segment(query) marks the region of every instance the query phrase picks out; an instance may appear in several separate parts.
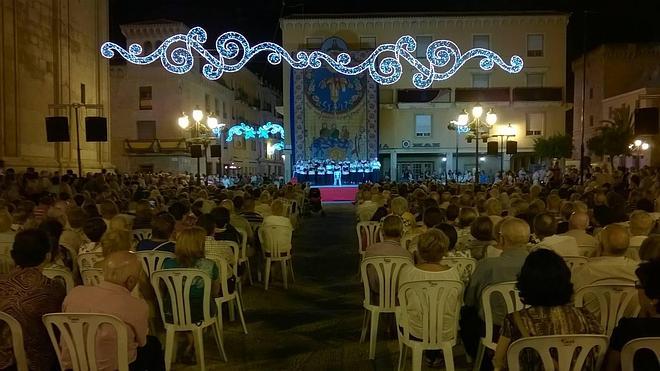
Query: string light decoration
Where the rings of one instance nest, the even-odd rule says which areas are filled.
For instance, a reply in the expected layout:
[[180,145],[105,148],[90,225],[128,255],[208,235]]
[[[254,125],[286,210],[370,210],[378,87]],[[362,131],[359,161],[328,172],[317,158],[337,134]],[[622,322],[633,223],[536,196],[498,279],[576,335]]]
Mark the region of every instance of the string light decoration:
[[[196,58],[192,52],[198,53],[205,62],[202,68],[202,73],[208,80],[217,80],[225,73],[239,72],[256,54],[267,52],[267,60],[270,64],[275,65],[285,62],[295,69],[320,68],[324,62],[337,72],[346,75],[357,75],[367,70],[373,80],[382,85],[390,85],[400,80],[403,70],[402,59],[418,71],[412,75],[412,84],[421,90],[430,87],[433,82],[449,79],[470,59],[480,58],[479,67],[483,70],[490,70],[496,65],[506,72],[517,73],[523,69],[523,58],[513,54],[508,64],[495,52],[484,48],[472,48],[463,54],[455,43],[449,40],[436,40],[429,44],[426,51],[426,64],[421,62],[416,56],[417,43],[413,37],[408,35],[401,36],[395,43],[380,44],[363,62],[355,64],[349,54],[344,52],[338,54],[334,57],[322,51],[299,51],[293,56],[278,44],[270,42],[264,42],[251,46],[245,37],[237,32],[226,32],[216,39],[215,46],[217,56],[213,54],[202,45],[207,41],[207,32],[200,27],[194,27],[186,34],[176,34],[163,41],[161,45],[148,55],[140,56],[144,49],[138,44],[131,44],[127,50],[112,42],[105,42],[101,47],[102,57],[111,58],[118,54],[128,62],[139,65],[147,65],[159,60],[164,68],[171,73],[182,74],[189,72],[193,67]],[[168,53],[168,49],[176,43],[184,43]],[[442,73],[435,69],[445,69]]]
[[226,142],[232,142],[234,136],[242,136],[246,139],[253,139],[257,138],[268,139],[270,135],[279,136],[281,140],[273,144],[272,145],[275,150],[284,150],[284,140],[285,136],[284,129],[280,124],[268,122],[255,129],[254,127],[244,123],[237,124],[228,129],[227,134]]

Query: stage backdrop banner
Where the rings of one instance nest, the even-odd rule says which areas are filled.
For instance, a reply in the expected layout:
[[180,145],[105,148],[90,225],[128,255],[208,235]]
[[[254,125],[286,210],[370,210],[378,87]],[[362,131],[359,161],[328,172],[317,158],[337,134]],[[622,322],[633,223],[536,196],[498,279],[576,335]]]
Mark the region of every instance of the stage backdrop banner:
[[[295,148],[295,160],[322,160],[326,159],[339,160],[367,160],[377,157],[377,84],[364,73],[354,76],[348,76],[337,73],[327,66],[316,69],[293,70],[294,78]],[[369,51],[347,51],[344,41],[335,37],[325,41],[322,47],[326,52],[349,52],[355,64],[369,56]]]

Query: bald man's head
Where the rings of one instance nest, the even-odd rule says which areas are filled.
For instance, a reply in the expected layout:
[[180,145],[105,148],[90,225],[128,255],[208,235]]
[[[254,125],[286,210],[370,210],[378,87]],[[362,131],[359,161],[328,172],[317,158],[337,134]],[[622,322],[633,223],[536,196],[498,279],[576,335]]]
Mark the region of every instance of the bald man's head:
[[631,235],[635,236],[648,235],[654,227],[654,220],[648,212],[640,210],[636,210],[631,214],[630,219],[630,231]]
[[139,276],[142,271],[142,267],[138,257],[135,254],[128,251],[118,251],[111,254],[103,260],[103,264],[104,280],[124,287],[130,291],[136,286]]
[[630,234],[625,227],[617,224],[611,224],[604,228],[601,233],[601,240],[603,248],[602,254],[606,256],[624,256],[630,244]]
[[501,231],[500,231],[503,241],[502,248],[516,247],[528,243],[530,235],[530,227],[524,220],[517,218],[511,218],[503,221],[501,227]]
[[570,229],[575,230],[586,230],[589,225],[589,215],[584,212],[576,211],[570,216],[569,221],[569,225]]

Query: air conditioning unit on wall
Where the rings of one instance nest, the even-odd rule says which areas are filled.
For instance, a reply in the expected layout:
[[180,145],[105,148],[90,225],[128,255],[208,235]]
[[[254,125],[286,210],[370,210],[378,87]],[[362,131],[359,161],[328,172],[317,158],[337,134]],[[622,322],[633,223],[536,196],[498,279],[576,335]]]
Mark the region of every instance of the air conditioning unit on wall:
[[412,143],[411,140],[407,139],[403,139],[401,143],[402,148],[410,148],[412,147]]

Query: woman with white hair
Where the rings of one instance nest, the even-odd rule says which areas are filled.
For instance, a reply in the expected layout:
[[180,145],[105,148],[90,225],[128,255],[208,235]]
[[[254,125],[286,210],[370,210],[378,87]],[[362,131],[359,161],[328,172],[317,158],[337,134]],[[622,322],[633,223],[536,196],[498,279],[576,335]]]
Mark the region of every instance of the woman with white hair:
[[264,217],[272,215],[271,204],[271,194],[267,191],[263,191],[260,195],[257,203],[255,206],[255,212],[259,213]]

